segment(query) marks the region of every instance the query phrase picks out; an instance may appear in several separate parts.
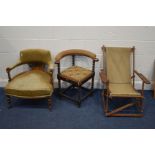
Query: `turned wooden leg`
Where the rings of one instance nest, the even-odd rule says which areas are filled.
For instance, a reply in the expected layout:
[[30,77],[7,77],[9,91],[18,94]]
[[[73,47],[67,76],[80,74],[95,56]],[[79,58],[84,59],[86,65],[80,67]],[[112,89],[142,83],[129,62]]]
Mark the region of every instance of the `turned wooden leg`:
[[61,81],[58,77],[58,87],[60,93],[61,91]]
[[95,89],[94,88],[94,76],[92,77],[91,90]]
[[48,107],[51,112],[52,106],[52,101],[51,97],[48,97]]
[[81,103],[81,87],[78,87],[78,106],[80,109]]
[[6,96],[7,101],[8,105],[8,108],[11,108],[11,96],[7,95]]

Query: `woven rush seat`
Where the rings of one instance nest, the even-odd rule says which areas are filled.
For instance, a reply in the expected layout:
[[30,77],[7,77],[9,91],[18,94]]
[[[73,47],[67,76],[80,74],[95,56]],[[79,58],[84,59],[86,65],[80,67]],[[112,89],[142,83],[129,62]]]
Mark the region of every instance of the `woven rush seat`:
[[33,97],[42,96],[48,96],[52,94],[53,90],[52,84],[50,82],[51,79],[49,74],[41,70],[30,70],[32,71],[25,72],[18,75],[13,78],[7,85],[5,89],[6,93],[13,96],[29,97],[29,98]]
[[92,74],[93,74],[91,70],[81,67],[77,66],[74,66],[70,67],[61,72],[60,77],[61,75],[61,77],[74,82],[79,84],[79,85],[84,81],[92,76]]

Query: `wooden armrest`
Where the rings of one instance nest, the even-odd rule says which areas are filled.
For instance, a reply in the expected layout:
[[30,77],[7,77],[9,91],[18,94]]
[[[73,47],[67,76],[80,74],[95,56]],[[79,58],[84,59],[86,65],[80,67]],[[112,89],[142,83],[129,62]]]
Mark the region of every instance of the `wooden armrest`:
[[103,83],[108,83],[109,82],[105,73],[103,69],[100,71],[100,77]]
[[9,81],[11,81],[11,78],[10,71],[19,66],[23,64],[24,63],[21,63],[20,61],[18,62],[12,66],[6,68],[6,73],[7,71]]
[[100,60],[97,58],[95,58],[94,61],[97,62]]
[[55,64],[60,64],[60,61],[55,61]]
[[18,62],[15,64],[11,66],[6,68],[6,71],[9,72],[15,68],[23,64],[19,61],[20,62]]
[[53,63],[49,63],[48,66],[48,72],[51,72],[49,73],[53,72],[54,68],[54,64]]
[[134,73],[136,73],[143,82],[147,84],[150,84],[150,81],[142,74],[135,70],[134,69]]

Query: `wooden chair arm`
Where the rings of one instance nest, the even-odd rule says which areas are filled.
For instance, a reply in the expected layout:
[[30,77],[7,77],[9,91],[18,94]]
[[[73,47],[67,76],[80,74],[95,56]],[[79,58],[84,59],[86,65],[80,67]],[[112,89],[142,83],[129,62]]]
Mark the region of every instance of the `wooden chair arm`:
[[9,81],[11,81],[11,73],[10,75],[11,70],[12,70],[17,67],[23,64],[24,63],[21,63],[20,61],[15,64],[11,66],[6,68],[6,73],[7,71]]
[[7,71],[10,71],[19,66],[23,64],[24,63],[21,63],[20,61],[15,64],[11,66],[6,68]]
[[90,58],[94,60],[96,58],[96,54],[93,53],[89,51],[80,49],[68,49],[70,50],[66,50],[61,52],[56,55],[55,59],[57,63],[60,62],[61,59],[67,56],[71,56],[75,55],[80,56],[85,56]]
[[140,79],[146,84],[150,84],[150,81],[142,74],[135,70],[134,69],[134,73],[139,76]]
[[55,64],[60,64],[60,60],[57,60],[56,62],[55,60]]
[[53,63],[49,63],[48,66],[48,72],[53,73],[54,68],[54,64]]
[[94,61],[97,62],[100,60],[97,58],[95,58]]
[[105,73],[103,69],[100,71],[100,77],[102,82],[106,84],[109,83],[109,82]]

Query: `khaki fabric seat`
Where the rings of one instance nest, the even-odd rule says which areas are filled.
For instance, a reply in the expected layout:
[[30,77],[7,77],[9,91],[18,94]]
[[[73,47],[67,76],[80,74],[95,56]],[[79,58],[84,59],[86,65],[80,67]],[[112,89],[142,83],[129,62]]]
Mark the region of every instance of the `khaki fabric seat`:
[[50,81],[51,79],[50,74],[41,70],[30,70],[32,71],[25,72],[18,75],[13,78],[7,85],[5,89],[6,93],[13,96],[29,97],[33,97],[48,96],[52,94],[53,90],[53,89],[52,85]]
[[126,97],[130,97],[141,96],[141,94],[133,88],[132,84],[111,84],[110,82],[109,86],[110,96],[116,97],[114,96],[120,97],[118,96],[122,97],[122,96]]
[[72,67],[65,69],[67,70],[62,71],[60,75],[61,77],[66,79],[69,80],[70,80],[79,84],[80,84],[85,80],[92,76],[92,71],[88,69],[82,67],[76,66],[72,66]]

